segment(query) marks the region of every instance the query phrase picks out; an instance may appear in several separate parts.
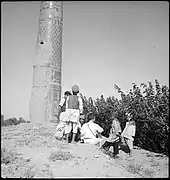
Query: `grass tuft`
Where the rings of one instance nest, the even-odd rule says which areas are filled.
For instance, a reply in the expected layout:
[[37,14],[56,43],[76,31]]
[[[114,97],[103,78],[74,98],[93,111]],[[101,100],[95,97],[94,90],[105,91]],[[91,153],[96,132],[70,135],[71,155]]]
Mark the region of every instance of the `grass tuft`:
[[154,176],[155,172],[149,168],[145,168],[142,164],[138,163],[133,163],[135,164],[130,164],[127,166],[127,170],[131,173],[136,174],[138,174],[143,177],[147,177],[150,178]]
[[17,158],[17,153],[10,150],[11,149],[2,148],[1,151],[1,164],[6,164],[13,163],[18,157]]
[[54,152],[55,151],[51,152],[50,157],[49,155],[49,160],[55,162],[57,160],[64,160],[62,161],[70,160],[74,158],[70,152],[64,152],[60,151]]

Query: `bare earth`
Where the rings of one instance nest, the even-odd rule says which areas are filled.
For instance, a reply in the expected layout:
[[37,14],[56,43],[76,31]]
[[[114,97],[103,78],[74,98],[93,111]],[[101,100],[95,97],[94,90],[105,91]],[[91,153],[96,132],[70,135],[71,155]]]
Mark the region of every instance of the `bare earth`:
[[29,178],[44,177],[48,178],[63,177],[125,177],[129,178],[136,177],[159,177],[164,178],[169,177],[169,158],[164,155],[151,152],[135,147],[134,151],[133,158],[129,158],[127,154],[124,151],[120,150],[120,159],[114,159],[104,153],[100,150],[98,146],[77,143],[75,144],[68,144],[55,139],[54,136],[56,125],[51,123],[40,125],[35,125],[31,124],[22,124],[15,126],[5,127],[1,128],[1,177],[27,177]]

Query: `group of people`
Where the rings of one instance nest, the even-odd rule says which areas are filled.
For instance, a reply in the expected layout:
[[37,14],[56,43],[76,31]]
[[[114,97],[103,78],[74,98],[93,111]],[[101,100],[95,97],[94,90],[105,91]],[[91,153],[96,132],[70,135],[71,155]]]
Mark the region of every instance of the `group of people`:
[[58,139],[62,139],[66,141],[67,142],[76,143],[76,142],[92,144],[96,145],[98,144],[103,150],[108,151],[111,146],[113,146],[113,157],[118,158],[120,144],[123,143],[127,145],[129,154],[130,156],[133,148],[133,143],[135,135],[136,129],[135,121],[133,119],[131,114],[127,112],[127,120],[126,125],[123,131],[123,133],[118,118],[117,118],[114,113],[111,118],[112,119],[112,123],[109,135],[109,137],[106,137],[101,134],[104,132],[104,129],[96,123],[95,122],[95,115],[91,112],[85,115],[83,115],[83,103],[81,98],[79,95],[79,86],[77,85],[73,85],[72,88],[72,94],[70,91],[66,91],[59,105],[59,117],[60,121],[58,125],[57,126],[55,137]]

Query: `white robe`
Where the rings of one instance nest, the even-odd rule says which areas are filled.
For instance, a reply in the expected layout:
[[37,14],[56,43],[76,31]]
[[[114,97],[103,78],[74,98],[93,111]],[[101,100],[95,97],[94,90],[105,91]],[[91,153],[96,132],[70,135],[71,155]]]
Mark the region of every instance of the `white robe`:
[[[97,144],[101,142],[103,140],[100,138],[96,138],[95,135],[96,135],[98,130],[99,133],[103,132],[103,128],[101,127],[97,124],[91,121],[90,121],[87,123],[83,124],[82,129],[81,127],[81,132],[82,138],[84,141],[84,143],[93,144]],[[90,127],[90,129],[88,128]],[[89,124],[89,127],[88,126]]]

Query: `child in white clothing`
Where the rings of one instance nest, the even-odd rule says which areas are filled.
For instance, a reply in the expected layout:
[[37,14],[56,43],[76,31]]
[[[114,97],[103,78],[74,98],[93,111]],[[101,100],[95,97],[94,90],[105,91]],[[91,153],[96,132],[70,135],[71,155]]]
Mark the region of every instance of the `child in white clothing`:
[[59,105],[59,122],[57,126],[55,136],[57,139],[61,139],[64,138],[64,133],[66,125],[66,121],[68,116],[66,112],[65,111],[66,101],[67,97],[71,95],[72,94],[68,91],[67,90],[64,94],[64,98],[63,96],[62,98]]
[[136,125],[134,120],[132,120],[132,116],[131,114],[127,114],[128,122],[126,122],[126,125],[121,135],[124,139],[126,144],[127,144],[127,145],[129,149],[129,155],[131,155],[133,148],[133,143],[136,131]]

